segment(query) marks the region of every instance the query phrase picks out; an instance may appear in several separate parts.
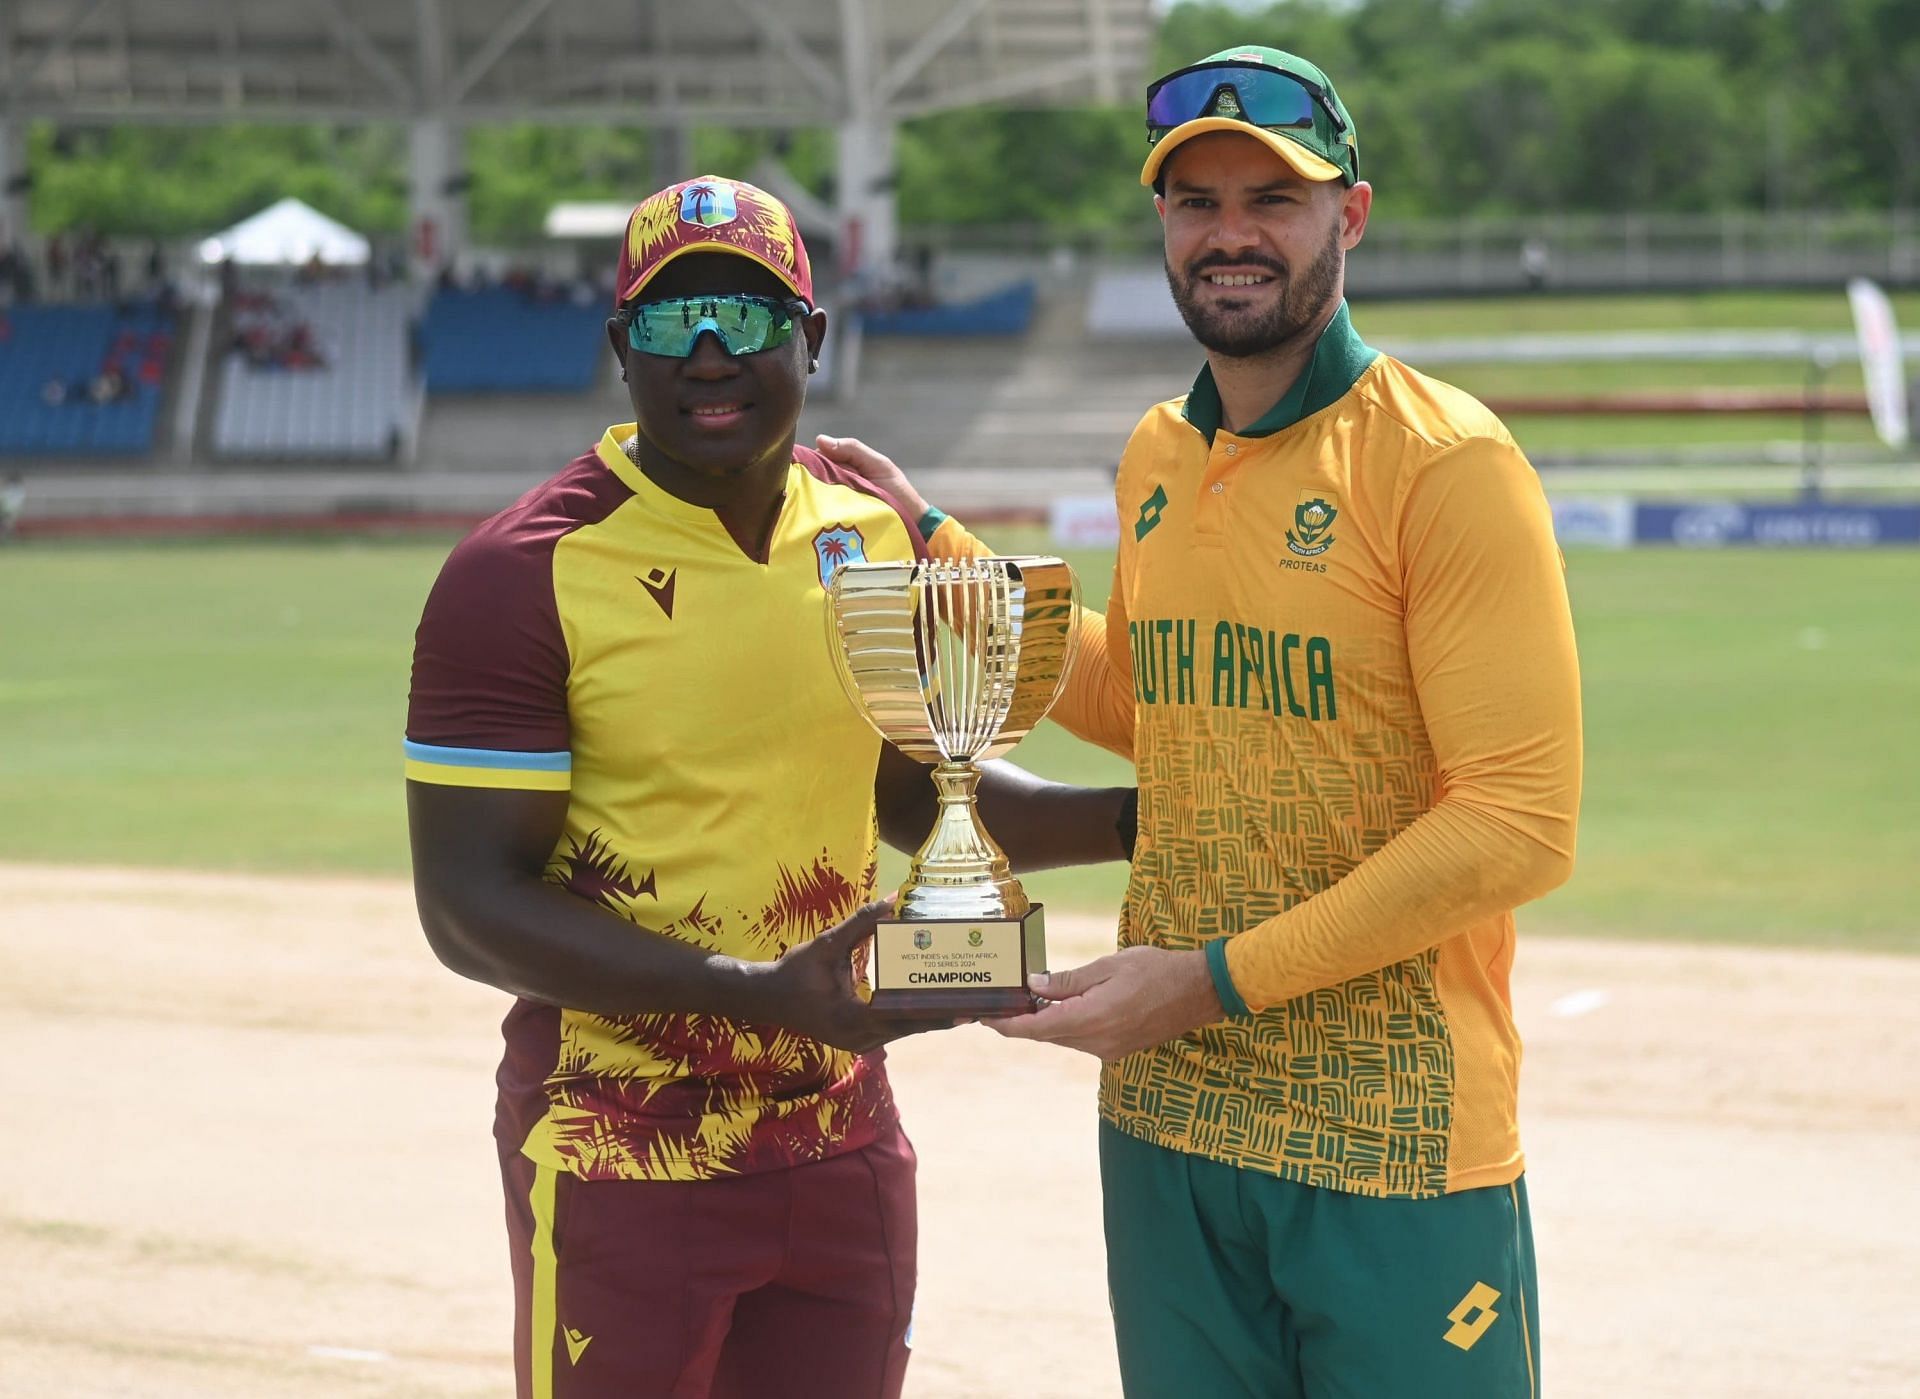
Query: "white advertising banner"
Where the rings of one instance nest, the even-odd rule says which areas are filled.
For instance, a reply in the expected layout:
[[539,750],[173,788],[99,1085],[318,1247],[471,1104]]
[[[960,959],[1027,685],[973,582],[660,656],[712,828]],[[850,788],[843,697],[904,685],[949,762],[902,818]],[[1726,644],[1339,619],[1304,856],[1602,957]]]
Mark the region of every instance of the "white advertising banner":
[[1110,495],[1058,497],[1051,502],[1049,514],[1050,533],[1053,544],[1064,547],[1118,547],[1119,529],[1114,498]]
[[1556,538],[1562,548],[1589,547],[1624,549],[1632,546],[1635,541],[1634,500],[1623,496],[1568,495],[1551,497],[1550,501]]

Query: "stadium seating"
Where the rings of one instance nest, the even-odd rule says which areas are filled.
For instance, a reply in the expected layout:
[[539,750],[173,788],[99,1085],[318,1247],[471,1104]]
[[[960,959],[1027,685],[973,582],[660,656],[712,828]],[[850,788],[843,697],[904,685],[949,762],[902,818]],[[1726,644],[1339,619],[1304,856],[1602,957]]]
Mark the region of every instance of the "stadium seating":
[[869,311],[863,315],[863,331],[870,336],[948,337],[953,336],[1023,336],[1033,324],[1036,305],[1036,285],[1031,281],[1023,281],[971,301],[884,311]]
[[607,352],[604,330],[607,309],[597,301],[582,306],[570,300],[540,301],[508,286],[474,290],[445,289],[436,293],[429,306],[422,332],[424,374],[430,392],[532,391],[581,392],[591,388]]
[[[137,456],[151,451],[172,348],[173,316],[149,305],[122,311],[106,304],[27,304],[0,311],[0,456]],[[122,395],[109,402],[94,402],[87,387],[109,371],[118,377]],[[49,402],[49,385],[55,385],[59,402]]]
[[405,287],[370,288],[358,281],[285,288],[272,293],[278,314],[289,323],[306,326],[321,363],[301,368],[255,366],[239,350],[229,351],[221,364],[217,405],[211,433],[212,450],[221,457],[253,459],[290,458],[329,460],[390,458],[412,429],[418,396],[408,353],[412,295]]

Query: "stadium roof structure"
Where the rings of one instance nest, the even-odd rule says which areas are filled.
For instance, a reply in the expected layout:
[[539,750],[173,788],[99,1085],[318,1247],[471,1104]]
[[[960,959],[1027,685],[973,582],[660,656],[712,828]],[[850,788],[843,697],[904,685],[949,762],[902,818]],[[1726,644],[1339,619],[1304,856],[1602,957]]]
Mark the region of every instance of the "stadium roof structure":
[[355,121],[436,117],[463,123],[522,121],[821,126],[866,116],[893,121],[955,106],[1015,102],[1034,106],[1117,100],[1137,90],[1156,28],[1149,0],[540,0],[12,0],[0,8],[0,119],[47,117],[74,123],[225,120]]
[[1117,100],[1139,91],[1156,28],[1151,0],[175,0],[4,0],[0,15],[0,230],[27,228],[24,127],[33,118],[88,124],[230,121],[403,122],[409,126],[410,245],[417,269],[430,272],[457,256],[465,239],[461,133],[468,126],[509,121],[639,126],[664,130],[657,184],[689,177],[686,132],[696,126],[836,129],[837,261],[857,280],[885,279],[893,265],[898,223],[892,190],[894,129],[901,120],[946,109],[993,103],[1039,107]]

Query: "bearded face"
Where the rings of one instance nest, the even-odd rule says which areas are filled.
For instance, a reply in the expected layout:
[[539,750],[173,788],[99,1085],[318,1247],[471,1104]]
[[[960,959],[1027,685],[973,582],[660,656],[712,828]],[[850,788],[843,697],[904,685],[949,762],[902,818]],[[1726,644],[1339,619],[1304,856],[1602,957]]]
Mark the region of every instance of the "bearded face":
[[1163,221],[1165,269],[1171,293],[1193,335],[1211,353],[1236,358],[1258,357],[1313,335],[1324,324],[1343,287],[1345,249],[1357,242],[1369,195],[1305,177],[1265,141],[1235,132],[1208,132],[1181,143],[1162,164],[1164,194],[1158,202]]
[[[1206,350],[1236,358],[1255,357],[1277,349],[1319,328],[1328,304],[1339,292],[1344,259],[1337,216],[1305,268],[1296,268],[1278,256],[1253,249],[1232,253],[1210,251],[1177,268],[1170,255],[1165,267],[1171,294],[1190,332]],[[1261,276],[1269,280],[1247,284],[1247,278]]]

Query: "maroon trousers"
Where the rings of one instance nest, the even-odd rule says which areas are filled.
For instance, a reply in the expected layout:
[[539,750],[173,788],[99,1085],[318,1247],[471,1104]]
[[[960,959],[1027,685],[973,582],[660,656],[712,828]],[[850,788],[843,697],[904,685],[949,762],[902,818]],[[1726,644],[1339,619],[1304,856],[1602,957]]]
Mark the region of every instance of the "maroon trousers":
[[791,1169],[695,1182],[585,1181],[503,1151],[502,1165],[516,1301],[515,1356],[520,1399],[898,1399],[907,1363],[916,1256],[915,1155],[897,1126],[864,1149]]

